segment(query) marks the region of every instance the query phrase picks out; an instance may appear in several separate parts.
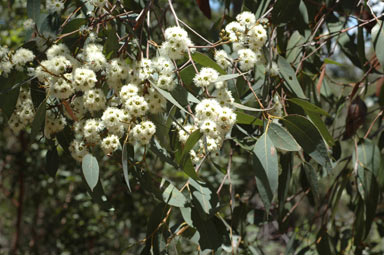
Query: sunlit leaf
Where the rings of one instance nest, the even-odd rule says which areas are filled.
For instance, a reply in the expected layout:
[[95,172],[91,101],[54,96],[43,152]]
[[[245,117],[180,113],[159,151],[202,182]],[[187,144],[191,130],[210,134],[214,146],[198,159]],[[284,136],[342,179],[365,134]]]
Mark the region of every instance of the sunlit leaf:
[[82,168],[85,179],[90,189],[93,191],[98,181],[99,177],[99,166],[97,160],[93,155],[89,154],[88,154],[86,155],[85,155],[82,161]]

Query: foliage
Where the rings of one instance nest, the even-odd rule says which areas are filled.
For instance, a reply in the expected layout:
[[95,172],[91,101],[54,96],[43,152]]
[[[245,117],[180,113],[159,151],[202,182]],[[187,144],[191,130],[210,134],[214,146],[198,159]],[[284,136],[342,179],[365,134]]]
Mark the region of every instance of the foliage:
[[[18,28],[3,25],[1,42],[8,44],[10,51],[0,55],[0,64],[12,62],[13,70],[0,69],[0,156],[0,254],[281,254],[380,254],[384,252],[383,190],[384,186],[384,133],[383,129],[384,91],[383,83],[384,45],[383,13],[377,16],[370,1],[303,0],[219,1],[190,1],[140,0],[110,1],[62,1],[62,9],[48,9],[50,1],[30,0],[25,4],[12,1],[1,6],[11,11],[0,18],[7,21],[15,17]],[[105,105],[124,109],[123,85],[132,82],[141,71],[145,77],[135,81],[143,98],[154,96],[163,100],[158,111],[134,116],[79,139],[80,124],[94,118],[106,124]],[[176,25],[188,31],[187,47],[171,58],[175,85],[162,88],[159,78],[165,71],[152,71],[146,76],[144,62],[161,54],[169,41],[166,29]],[[75,105],[77,98],[85,98],[91,89],[78,88],[67,96],[57,96],[53,83],[70,81],[82,67],[93,70],[95,80],[81,86],[95,86],[106,100],[103,107],[80,114]],[[227,119],[218,135],[205,128],[206,119],[200,119],[201,112],[213,111],[204,102],[220,101],[223,85],[234,98],[215,109],[228,109],[226,117],[235,116],[232,123]],[[232,33],[225,29],[242,14],[249,11],[254,14],[267,39],[261,46],[254,46],[241,35],[253,29]],[[53,73],[45,64],[50,55],[48,49],[62,42],[69,51],[66,57],[72,61],[62,72]],[[97,59],[87,60],[86,47],[93,43],[99,44],[106,66],[97,70]],[[19,120],[26,127],[19,131],[12,120],[22,113],[28,101],[31,106],[32,118]],[[22,47],[34,53],[32,60],[18,66],[15,55]],[[114,60],[128,74],[115,83],[111,77]],[[250,47],[259,60],[250,67],[244,55]],[[51,133],[50,120],[58,121],[62,119],[64,124]],[[34,27],[23,29],[21,24],[27,17],[34,21]],[[207,86],[198,77],[206,74],[209,81]],[[219,59],[218,50],[223,50],[227,57]],[[141,137],[140,128],[149,132]],[[240,49],[235,49],[237,43],[244,43]],[[96,2],[107,2],[99,7]]]

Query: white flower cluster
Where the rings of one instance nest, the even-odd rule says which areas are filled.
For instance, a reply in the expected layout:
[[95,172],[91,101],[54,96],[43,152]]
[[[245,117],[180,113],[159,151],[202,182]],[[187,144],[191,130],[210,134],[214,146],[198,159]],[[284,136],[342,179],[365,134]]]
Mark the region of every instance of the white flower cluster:
[[[192,43],[186,31],[179,27],[171,27],[165,30],[165,38],[155,58],[144,58],[129,63],[122,57],[107,60],[103,52],[103,47],[94,36],[86,40],[83,48],[74,57],[67,46],[60,44],[51,45],[45,52],[46,60],[41,60],[37,67],[30,69],[30,75],[36,77],[40,86],[46,89],[47,97],[47,109],[45,119],[44,132],[45,138],[52,139],[67,126],[71,126],[75,138],[71,143],[69,149],[74,159],[81,161],[91,148],[97,146],[108,155],[121,148],[120,140],[124,140],[141,145],[148,145],[156,132],[156,127],[148,115],[161,113],[166,107],[166,99],[161,95],[162,90],[172,91],[177,84],[175,60],[184,58],[190,49]],[[198,146],[198,150],[190,152],[195,162],[205,154],[218,151],[236,121],[236,115],[232,109],[234,100],[225,82],[216,82],[220,74],[214,69],[204,66],[192,81],[202,89],[215,89],[209,99],[204,99],[196,105],[193,121],[178,130],[181,143],[185,143],[192,132],[198,130],[204,135]],[[33,105],[29,94],[22,89],[16,109],[10,121],[11,126],[15,131],[19,131],[33,120]],[[21,71],[28,62],[33,61],[35,57],[31,51],[19,48],[12,56],[6,48],[0,48],[1,66],[6,66],[5,62],[12,62],[10,70],[14,67]],[[224,50],[216,52],[215,59],[222,68],[226,69],[236,63]],[[50,12],[60,11],[64,6],[61,0],[47,0],[46,4]],[[238,22],[247,33],[253,28],[255,21],[245,19]],[[88,0],[94,6],[102,8],[108,3],[102,0]],[[2,68],[2,74],[7,74],[7,68]],[[245,55],[238,50],[239,57]]]
[[22,87],[20,90],[16,105],[15,111],[14,111],[9,120],[8,123],[12,131],[16,134],[17,134],[29,124],[33,121],[35,114],[34,108],[30,93],[30,90]]
[[226,52],[227,51],[221,50],[217,50],[219,51],[216,51],[214,58],[218,65],[225,70],[230,66],[231,66],[231,59]]
[[[156,114],[162,112],[166,106],[166,100],[148,81],[158,84],[162,89],[171,90],[175,87],[176,83],[174,75],[174,64],[169,58],[160,56],[152,60],[144,58],[140,61],[129,65],[125,60],[118,58],[107,61],[102,52],[102,46],[90,40],[76,58],[71,55],[69,49],[63,44],[52,45],[46,52],[47,60],[41,61],[40,65],[34,69],[31,75],[35,75],[42,86],[46,88],[49,99],[50,105],[62,104],[65,106],[55,110],[47,110],[44,133],[46,137],[50,139],[67,125],[68,120],[74,121],[73,130],[75,134],[75,139],[69,148],[73,157],[80,162],[90,146],[98,146],[108,155],[120,148],[120,139],[127,133],[130,141],[145,145],[149,143],[156,130],[155,125],[146,118],[148,113]],[[108,100],[103,85],[103,80],[109,88],[112,95]],[[166,76],[168,80],[166,84],[159,84],[162,78]]]
[[59,112],[55,112],[51,110],[47,110],[46,112],[44,130],[44,136],[50,139],[54,134],[58,133],[64,129],[67,122],[64,116]]
[[[229,39],[232,43],[233,52],[237,55],[239,62],[239,66],[242,71],[248,71],[253,69],[256,64],[262,63],[263,58],[262,57],[261,49],[265,44],[267,40],[267,33],[262,23],[256,20],[255,16],[253,13],[245,11],[237,15],[236,20],[228,24],[225,28],[225,30],[228,34]],[[222,52],[224,51],[218,51],[215,56],[215,60],[217,61],[219,65],[225,68],[230,65],[231,59]]]
[[161,56],[156,58],[153,60],[153,66],[154,68],[152,78],[154,82],[159,88],[171,91],[175,88],[177,83],[175,75],[175,70],[174,65],[171,60],[171,59],[165,56]]
[[59,12],[64,9],[64,2],[60,0],[47,0],[46,3],[46,7],[48,11],[48,12],[52,13],[56,12],[60,13]]
[[6,47],[0,46],[0,74],[6,76],[11,72],[13,66],[11,62],[10,61],[9,55],[10,53],[8,48]]
[[[193,80],[195,84],[197,87],[206,88],[210,87],[210,85],[213,85],[219,76],[219,74],[215,69],[207,67],[203,67],[200,71],[200,72],[196,74]],[[221,87],[222,83],[218,83],[220,84],[219,87]]]
[[236,115],[232,109],[232,105],[234,101],[230,91],[225,88],[221,88],[216,91],[216,98],[203,99],[203,100],[195,106],[195,113],[194,124],[187,124],[182,127],[178,127],[177,124],[179,138],[180,142],[184,144],[188,139],[191,133],[198,130],[204,135],[199,143],[197,153],[195,150],[191,150],[190,154],[193,161],[197,162],[202,158],[204,154],[212,152],[217,152],[221,147],[227,133],[229,133],[236,121]]
[[24,21],[23,24],[24,28],[27,30],[34,29],[35,25],[35,21],[34,23],[33,19],[28,19]]
[[[192,45],[192,43],[189,37],[187,32],[183,29],[177,26],[173,27],[170,27],[165,30],[165,41],[161,46],[160,50],[160,54],[163,56],[167,56],[173,60],[182,59],[184,56],[188,51],[188,47]],[[191,48],[192,53],[193,52],[194,48]]]
[[24,66],[28,63],[34,60],[35,56],[33,52],[30,50],[24,48],[20,48],[13,54],[9,51],[7,47],[0,47],[0,74],[6,76],[12,71],[12,68],[14,68],[18,71],[23,71]]

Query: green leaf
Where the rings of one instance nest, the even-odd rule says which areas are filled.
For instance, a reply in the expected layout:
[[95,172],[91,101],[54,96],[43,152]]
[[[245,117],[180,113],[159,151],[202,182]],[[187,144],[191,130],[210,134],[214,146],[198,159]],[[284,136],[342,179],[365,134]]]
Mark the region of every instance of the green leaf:
[[171,183],[170,182],[166,189],[162,192],[163,201],[169,205],[177,207],[185,207],[188,201],[187,200],[183,194]]
[[[70,33],[74,31],[79,29],[82,26],[87,24],[87,19],[85,18],[78,18],[70,20],[65,26],[64,26],[62,31],[61,34],[65,34]],[[78,36],[76,33],[70,35],[65,37],[66,38],[72,38]]]
[[223,75],[226,75],[226,73],[216,62],[206,55],[202,53],[198,52],[196,52],[192,54],[192,59],[197,63],[205,67],[209,67],[214,69]]
[[331,239],[326,230],[326,228],[322,228],[319,232],[317,238],[315,239],[320,241],[316,242],[316,247],[319,255],[320,254],[336,254],[335,248],[333,244]]
[[333,138],[330,134],[325,124],[322,120],[319,114],[305,110],[306,113],[313,123],[317,128],[329,146],[333,146],[335,143],[334,139]]
[[259,112],[268,111],[272,109],[273,108],[264,109],[260,109],[249,107],[235,102],[234,101],[233,106],[239,109],[248,111]]
[[151,82],[152,86],[165,98],[170,102],[181,110],[188,114],[191,114],[183,108],[173,97],[170,93],[158,87]]
[[357,164],[357,166],[361,168],[365,168],[369,170],[376,176],[377,176],[381,167],[381,154],[379,149],[376,144],[369,139],[364,139],[364,140],[357,148],[357,156],[355,151],[354,155],[354,159]]
[[311,189],[311,191],[316,201],[318,202],[320,197],[319,194],[319,190],[318,177],[315,170],[311,165],[306,162],[304,162],[302,166],[307,180]]
[[287,198],[291,180],[293,168],[293,152],[289,152],[284,154],[280,154],[280,165],[285,167],[282,167],[282,170],[279,176],[278,196],[279,206],[279,216],[281,219],[284,217],[283,213],[285,208],[284,207],[286,199]]
[[278,185],[278,170],[277,151],[267,133],[264,133],[258,140],[256,143],[253,151],[255,156],[254,158],[256,177],[256,184],[261,197],[263,201],[267,211],[268,211],[272,200],[274,195],[277,191]]
[[193,84],[193,78],[195,77],[196,73],[195,69],[194,69],[193,65],[188,65],[188,66],[181,70],[180,72],[180,76],[182,80],[185,85],[189,86]]
[[[127,143],[124,143],[122,153],[122,163],[123,169],[124,179],[127,185],[129,192],[131,192],[131,190],[129,182],[129,174],[128,157],[133,158],[134,149],[133,146]],[[130,156],[128,154],[129,152]],[[133,163],[132,161],[131,163]]]
[[268,135],[269,137],[277,148],[288,151],[299,151],[301,148],[291,134],[284,128],[279,125],[274,123],[270,123],[268,130]]
[[0,98],[0,107],[2,110],[2,114],[3,114],[9,119],[14,111],[15,108],[17,103],[18,97],[19,96],[20,86],[16,86],[16,85],[24,80],[25,74],[21,72],[17,72],[13,71],[7,78],[0,76],[1,91]]
[[299,10],[299,7],[301,0],[292,0],[288,1],[284,0],[278,0],[274,6],[272,13],[272,23],[280,25],[281,23],[285,23],[288,22],[294,18]]
[[331,59],[327,58],[325,58],[324,61],[324,63],[329,64],[331,64],[339,66],[343,66],[344,65],[340,63]]
[[151,143],[150,150],[158,156],[163,162],[167,162],[169,164],[173,166],[177,169],[179,168],[178,164],[176,164],[173,160],[168,154],[166,150],[160,146],[156,140],[152,140]]
[[82,168],[85,179],[92,192],[98,182],[99,176],[99,166],[97,160],[93,155],[89,154],[86,154],[82,160]]
[[35,138],[39,131],[41,130],[44,125],[46,113],[46,98],[40,105],[37,110],[33,121],[31,125],[31,137],[34,138]]
[[58,169],[59,165],[59,157],[56,146],[54,146],[49,150],[47,151],[46,158],[46,168],[47,172],[50,176],[54,178]]
[[193,164],[191,159],[189,155],[184,162],[180,166],[181,169],[190,177],[195,180],[199,179],[198,178],[198,177]]
[[106,38],[104,46],[104,51],[105,55],[109,57],[109,59],[116,57],[119,47],[119,40],[116,33],[117,33],[115,29],[113,28],[106,31]]
[[261,1],[260,0],[259,5],[255,13],[255,15],[257,19],[261,18],[261,17],[266,11],[269,6],[269,5],[271,1],[272,0],[264,0],[266,1]]
[[69,148],[70,144],[72,141],[74,137],[73,133],[68,124],[62,131],[57,133],[55,136],[58,142],[63,149],[67,154],[71,154],[71,153],[68,148]]
[[358,67],[362,67],[362,64],[364,64],[364,63],[360,63],[360,60],[357,53],[358,51],[357,46],[355,43],[356,37],[355,39],[355,34],[344,33],[340,35],[338,42],[340,47],[342,51],[351,61],[354,65]]
[[186,155],[189,155],[189,153],[193,148],[198,141],[199,141],[202,136],[202,132],[201,134],[199,130],[197,130],[190,134],[185,144],[180,157],[180,161],[178,162],[183,162]]
[[378,21],[374,27],[373,27],[371,32],[372,36],[372,40],[374,48],[377,58],[383,68],[384,66],[384,23],[382,20],[378,20]]
[[239,111],[235,111],[236,115],[236,123],[239,124],[245,124],[249,125],[253,124],[259,126],[263,126],[263,122],[262,120],[257,118],[253,116]]
[[325,144],[319,132],[313,123],[304,117],[299,115],[288,115],[282,119],[283,123],[288,130],[293,136],[306,153],[310,155],[315,161],[324,167],[329,171],[331,167],[331,164],[326,145]]
[[27,3],[27,14],[29,18],[33,19],[36,24],[39,20],[40,12],[40,0],[28,0]]
[[302,47],[301,45],[305,42],[305,38],[301,35],[299,31],[295,31],[291,36],[288,41],[286,49],[286,60],[289,62],[295,62],[299,59],[298,57],[302,51]]
[[329,116],[328,112],[327,112],[321,108],[305,100],[297,98],[292,98],[287,100],[299,106],[305,110],[306,111],[312,112],[324,115]]
[[213,217],[207,220],[201,217],[199,213],[193,208],[192,209],[191,218],[194,226],[197,231],[197,235],[196,239],[197,239],[200,246],[201,250],[211,249],[212,250],[217,250],[223,243],[229,239],[228,236],[229,232],[223,223],[217,217]]
[[357,174],[357,180],[359,185],[357,185],[359,191],[361,195],[364,200],[369,200],[371,196],[369,195],[371,192],[372,178],[378,178],[380,174],[381,164],[381,154],[379,149],[377,145],[370,140],[366,138],[359,146],[358,144],[357,150],[353,150],[353,159],[355,170]]
[[[116,210],[113,208],[113,206],[110,201],[108,201],[107,197],[103,188],[102,184],[99,179],[96,185],[93,190],[88,187],[88,192],[92,198],[93,201],[99,205],[102,210],[108,211],[112,211]],[[84,176],[83,176],[84,178],[86,177]]]
[[220,75],[216,81],[214,82],[221,82],[229,80],[234,79],[242,75],[243,74],[227,74],[225,75]]
[[188,100],[187,100],[189,92],[182,86],[176,86],[170,93],[175,100],[183,107],[187,106],[188,104]]
[[192,195],[192,201],[197,209],[201,212],[201,216],[204,220],[205,219],[209,218],[206,216],[212,216],[216,213],[217,209],[219,206],[219,200],[217,195],[215,191],[213,191],[211,187],[207,183],[200,181],[196,181],[190,178],[189,180],[190,188]]
[[295,72],[288,62],[283,57],[279,56],[278,59],[278,65],[280,72],[280,73],[285,81],[286,81],[289,91],[294,94],[298,97],[301,98],[306,99],[306,97],[297,79]]

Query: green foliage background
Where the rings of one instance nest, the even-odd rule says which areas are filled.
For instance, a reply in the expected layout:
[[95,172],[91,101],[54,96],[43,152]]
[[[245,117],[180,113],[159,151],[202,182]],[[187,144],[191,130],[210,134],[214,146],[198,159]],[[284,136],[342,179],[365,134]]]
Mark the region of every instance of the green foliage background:
[[[384,38],[382,15],[374,18],[367,1],[333,0],[314,1],[310,0],[210,1],[220,8],[212,8],[212,19],[206,18],[198,7],[197,2],[177,0],[174,4],[178,17],[210,41],[216,41],[223,26],[231,21],[242,10],[250,10],[260,17],[270,10],[266,15],[270,23],[271,45],[278,55],[275,60],[280,68],[279,77],[273,77],[261,68],[256,70],[252,85],[264,106],[272,107],[274,93],[281,95],[285,113],[279,122],[270,122],[262,113],[251,110],[260,107],[249,90],[241,76],[229,81],[238,106],[237,124],[222,150],[222,156],[209,158],[200,169],[197,178],[193,167],[187,157],[187,146],[193,146],[201,135],[193,134],[183,149],[177,142],[176,133],[170,125],[175,109],[174,102],[169,102],[166,115],[154,117],[153,121],[162,126],[157,133],[158,142],[151,144],[143,161],[143,151],[126,144],[122,152],[109,157],[97,155],[100,177],[94,190],[89,189],[81,168],[68,154],[65,145],[71,140],[69,127],[54,140],[42,140],[41,125],[34,128],[38,138],[29,135],[30,129],[14,137],[6,125],[11,110],[8,103],[15,83],[22,81],[25,77],[15,73],[0,82],[0,98],[2,110],[0,119],[0,254],[227,254],[259,254],[384,254],[384,207],[382,203],[384,183],[384,134],[383,122],[384,90],[383,86]],[[23,30],[22,24],[28,15],[24,1],[1,2],[1,43],[15,49],[34,37],[31,33]],[[62,34],[76,30],[83,24],[80,17],[74,17],[62,31],[57,28],[82,1],[66,1],[67,11],[64,16],[48,16],[41,12],[39,30]],[[195,73],[190,65],[181,72],[181,77],[190,90],[176,91],[170,96],[185,108],[185,99],[193,90],[191,78]],[[152,11],[161,18],[166,26],[173,24],[168,1],[153,1]],[[148,5],[149,1],[121,0],[126,8],[138,13]],[[211,50],[192,56],[199,66],[210,66]],[[106,50],[116,55],[117,45],[102,34]],[[31,92],[36,100],[36,110],[43,98],[37,87]],[[78,46],[71,41],[81,35],[75,34],[73,38],[63,38],[70,47]],[[123,169],[129,171],[130,192],[126,184]],[[203,45],[204,41],[191,33],[192,40],[198,45]],[[161,37],[160,31],[155,31],[151,35],[154,42]],[[237,238],[241,239],[236,250],[230,242]],[[117,19],[108,28],[124,26]],[[355,130],[349,123],[360,120]],[[147,39],[144,31],[143,46]]]

